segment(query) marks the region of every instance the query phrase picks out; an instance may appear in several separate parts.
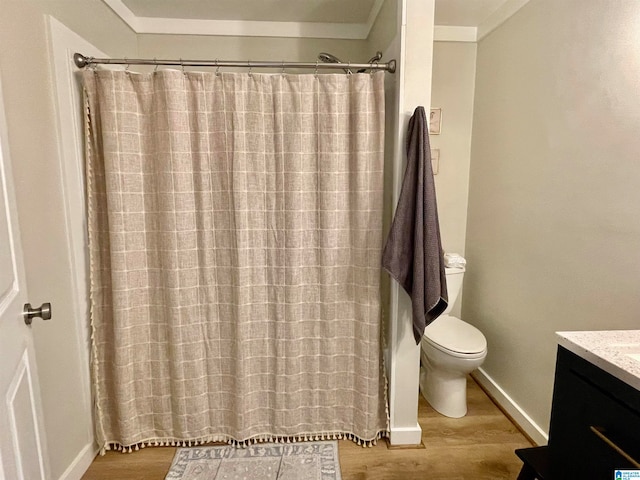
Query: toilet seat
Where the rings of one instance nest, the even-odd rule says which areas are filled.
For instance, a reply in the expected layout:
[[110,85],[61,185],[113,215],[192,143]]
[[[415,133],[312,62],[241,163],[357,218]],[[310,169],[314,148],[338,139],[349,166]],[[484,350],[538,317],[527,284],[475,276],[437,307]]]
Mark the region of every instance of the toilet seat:
[[[487,345],[485,336],[475,327],[455,317],[447,315],[443,315],[426,327],[423,339],[427,343],[433,347],[445,353],[455,357],[468,358],[477,358],[486,354]],[[422,347],[423,349],[427,346],[423,343]]]

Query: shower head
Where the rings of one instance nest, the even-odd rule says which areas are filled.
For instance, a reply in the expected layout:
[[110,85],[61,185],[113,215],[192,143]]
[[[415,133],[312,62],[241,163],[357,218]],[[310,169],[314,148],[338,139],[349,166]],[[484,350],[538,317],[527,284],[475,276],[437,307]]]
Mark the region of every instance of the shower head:
[[321,52],[318,56],[319,60],[325,63],[342,63],[340,59],[339,59],[335,56],[329,53],[323,52]]
[[377,51],[375,55],[371,58],[369,59],[367,63],[377,63],[382,59],[382,55],[383,55],[381,51]]
[[[381,60],[382,56],[382,52],[381,51],[377,51],[375,56],[372,57],[366,62],[370,64],[377,63]],[[367,69],[361,69],[357,71],[360,73],[366,72]]]
[[[340,59],[333,55],[325,52],[320,52],[317,58],[324,63],[344,63]],[[370,64],[377,63],[381,60],[382,56],[382,52],[378,51],[375,56],[369,59],[367,63]],[[361,69],[356,72],[361,73],[368,71],[367,69]],[[353,73],[348,69],[342,69],[347,73]]]
[[[318,59],[324,63],[343,63],[340,59],[330,53],[322,52],[318,55]],[[346,73],[350,73],[352,72],[348,69],[343,69]]]

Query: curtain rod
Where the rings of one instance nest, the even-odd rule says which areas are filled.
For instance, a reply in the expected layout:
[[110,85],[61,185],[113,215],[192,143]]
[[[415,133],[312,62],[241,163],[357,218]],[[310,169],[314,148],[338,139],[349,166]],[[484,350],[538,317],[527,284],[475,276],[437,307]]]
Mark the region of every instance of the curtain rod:
[[396,70],[396,60],[391,60],[387,63],[333,63],[313,62],[259,61],[195,60],[183,60],[133,59],[116,59],[87,57],[79,53],[74,53],[73,58],[74,62],[78,68],[82,68],[93,65],[102,64],[135,65],[155,65],[178,66],[185,67],[190,66],[213,67],[233,67],[256,68],[295,68],[326,69],[383,70],[394,74]]

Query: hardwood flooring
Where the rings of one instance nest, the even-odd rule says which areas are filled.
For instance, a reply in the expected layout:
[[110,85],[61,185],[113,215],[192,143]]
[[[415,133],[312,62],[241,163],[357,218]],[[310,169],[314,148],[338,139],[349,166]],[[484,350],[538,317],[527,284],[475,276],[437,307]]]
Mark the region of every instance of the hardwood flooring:
[[[339,453],[343,480],[515,480],[522,465],[514,453],[514,449],[531,446],[530,442],[497,407],[473,380],[468,381],[468,415],[460,419],[447,418],[437,413],[420,396],[419,411],[419,422],[423,430],[422,439],[426,449],[389,449],[384,441],[380,441],[376,447],[363,448],[350,441],[339,441]],[[155,447],[128,454],[109,452],[104,456],[96,458],[84,476],[82,480],[163,480],[170,466],[175,451],[174,447]]]

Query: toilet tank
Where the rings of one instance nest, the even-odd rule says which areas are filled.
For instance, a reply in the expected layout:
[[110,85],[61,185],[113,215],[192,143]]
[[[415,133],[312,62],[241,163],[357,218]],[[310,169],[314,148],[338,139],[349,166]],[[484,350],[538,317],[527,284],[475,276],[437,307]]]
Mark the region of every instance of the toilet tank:
[[446,309],[443,313],[443,315],[449,314],[451,312],[461,290],[465,271],[465,267],[447,268],[445,270],[447,286],[448,300],[448,305]]

